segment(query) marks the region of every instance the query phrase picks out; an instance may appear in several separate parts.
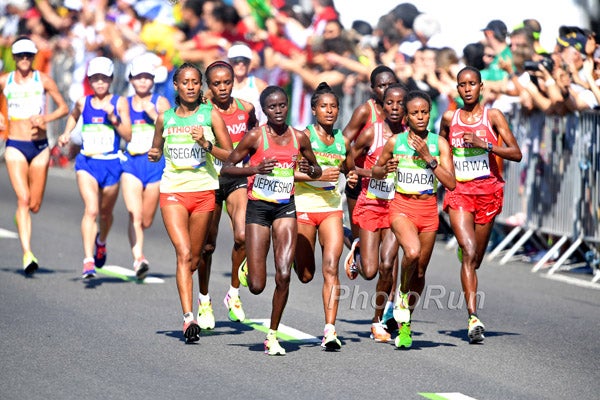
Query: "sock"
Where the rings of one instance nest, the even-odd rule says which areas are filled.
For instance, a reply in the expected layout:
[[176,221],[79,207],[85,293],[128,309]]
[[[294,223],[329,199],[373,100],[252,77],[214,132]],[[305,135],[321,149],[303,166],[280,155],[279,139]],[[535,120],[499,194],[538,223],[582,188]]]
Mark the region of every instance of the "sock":
[[187,323],[193,320],[194,318],[194,316],[192,312],[188,312],[184,314],[183,315],[184,323]]
[[239,297],[239,288],[235,288],[232,286],[230,286],[228,293],[230,296],[231,297]]
[[93,257],[87,257],[89,258],[84,258],[83,261],[84,264],[88,262],[92,262],[93,263],[95,262]]
[[387,311],[391,309],[392,307],[393,309],[394,304],[395,303],[391,301],[387,301],[385,306],[383,314],[385,315]]
[[199,302],[201,303],[205,303],[210,302],[210,296],[207,292],[206,296],[201,293],[199,293]]
[[267,337],[271,336],[276,338],[277,334],[277,330],[275,330],[269,329],[267,335]]
[[329,332],[335,332],[335,326],[332,324],[326,324],[324,328],[324,332],[325,334]]

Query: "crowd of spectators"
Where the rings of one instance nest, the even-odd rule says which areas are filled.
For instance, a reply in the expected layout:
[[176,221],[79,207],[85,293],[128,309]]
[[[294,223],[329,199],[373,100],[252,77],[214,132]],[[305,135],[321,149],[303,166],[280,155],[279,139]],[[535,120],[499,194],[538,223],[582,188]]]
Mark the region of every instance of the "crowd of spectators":
[[340,97],[342,106],[338,125],[342,128],[348,121],[353,109],[370,95],[369,75],[376,65],[383,64],[392,68],[409,89],[425,90],[434,101],[430,129],[436,130],[443,111],[461,106],[456,90],[456,73],[463,65],[471,65],[481,70],[484,81],[486,104],[506,111],[516,103],[527,109],[562,115],[573,111],[598,108],[600,103],[600,48],[592,31],[574,26],[562,26],[558,32],[543,32],[556,37],[555,48],[543,49],[539,40],[543,29],[536,19],[527,19],[510,30],[503,21],[493,20],[481,27],[481,36],[466,44],[461,55],[444,43],[444,35],[435,16],[421,11],[411,3],[400,3],[380,17],[375,27],[359,19],[350,26],[343,26],[333,0],[311,0],[310,13],[294,2],[278,0],[79,0],[5,0],[0,7],[0,71],[6,72],[15,69],[9,47],[18,36],[26,35],[33,40],[39,50],[33,68],[47,72],[57,83],[62,94],[70,104],[90,90],[85,77],[88,60],[98,55],[107,56],[115,62],[113,93],[130,94],[127,65],[136,56],[145,53],[154,54],[155,67],[163,72],[156,75],[156,91],[170,99],[174,96],[171,80],[174,68],[185,61],[197,63],[201,68],[218,59],[227,60],[227,53],[231,46],[244,43],[252,50],[251,71],[256,77],[267,83],[285,87],[291,95],[291,125],[301,129],[311,122],[310,95],[319,82],[326,81]]

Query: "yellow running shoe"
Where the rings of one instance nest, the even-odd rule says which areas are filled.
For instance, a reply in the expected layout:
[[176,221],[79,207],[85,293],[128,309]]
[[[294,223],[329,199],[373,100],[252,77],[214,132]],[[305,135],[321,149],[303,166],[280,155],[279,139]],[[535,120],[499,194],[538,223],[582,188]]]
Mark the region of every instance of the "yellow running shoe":
[[410,323],[402,323],[400,326],[399,333],[395,340],[395,344],[397,348],[410,348],[412,345],[412,334],[410,326]]
[[35,257],[31,251],[29,251],[23,255],[23,265],[24,273],[27,275],[32,275],[38,268],[39,267],[37,258]]
[[410,311],[409,306],[408,293],[403,293],[399,291],[399,297],[397,302],[394,306],[393,313],[394,318],[399,324],[404,323],[410,323]]
[[247,287],[248,286],[247,277],[248,273],[247,266],[247,260],[245,257],[238,269],[238,278],[241,286]]
[[286,352],[284,348],[280,345],[276,337],[276,335],[268,334],[265,339],[264,344],[265,354],[267,354],[271,356],[280,355],[282,356],[286,354]]
[[215,320],[212,305],[210,301],[199,303],[198,312],[198,324],[201,329],[209,330],[214,329],[215,325]]
[[484,333],[485,333],[485,329],[484,325],[475,314],[471,314],[469,318],[468,325],[468,336],[471,344],[483,342],[485,338]]
[[228,292],[224,300],[224,304],[228,309],[228,316],[231,321],[236,322],[245,320],[245,313],[242,307],[242,303],[239,296],[231,296]]

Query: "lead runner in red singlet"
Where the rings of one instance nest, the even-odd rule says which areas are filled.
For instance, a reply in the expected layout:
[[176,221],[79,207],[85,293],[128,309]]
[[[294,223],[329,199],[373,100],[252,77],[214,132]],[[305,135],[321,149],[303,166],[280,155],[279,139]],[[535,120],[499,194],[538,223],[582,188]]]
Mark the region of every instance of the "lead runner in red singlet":
[[[483,342],[485,329],[477,314],[477,288],[478,282],[476,270],[481,266],[491,233],[495,218],[502,211],[504,181],[499,171],[495,156],[511,161],[519,162],[523,158],[517,142],[501,110],[486,108],[480,103],[480,95],[483,85],[480,72],[473,67],[465,67],[457,74],[457,89],[465,105],[457,110],[444,113],[440,128],[440,135],[448,141],[452,150],[457,184],[453,191],[446,191],[443,208],[449,215],[451,225],[462,253],[461,268],[461,281],[469,315],[468,328],[468,336],[471,343]],[[498,145],[500,137],[504,145]]]

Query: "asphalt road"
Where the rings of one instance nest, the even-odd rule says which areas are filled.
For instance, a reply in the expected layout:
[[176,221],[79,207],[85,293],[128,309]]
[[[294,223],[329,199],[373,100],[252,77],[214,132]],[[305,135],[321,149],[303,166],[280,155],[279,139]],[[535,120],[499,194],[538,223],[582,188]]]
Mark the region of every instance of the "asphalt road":
[[[193,345],[184,345],[180,307],[175,284],[175,255],[159,214],[146,235],[145,255],[151,262],[150,275],[156,283],[143,283],[104,274],[89,282],[80,280],[82,253],[80,223],[83,208],[72,170],[51,169],[42,211],[33,217],[33,249],[42,267],[31,279],[22,275],[20,243],[14,237],[15,200],[4,165],[0,163],[0,399],[177,399],[188,398],[219,399],[278,398],[291,399],[386,398],[413,399],[597,399],[600,391],[600,290],[551,280],[530,272],[531,264],[485,262],[479,274],[482,300],[479,315],[488,328],[484,345],[470,345],[466,338],[466,313],[460,292],[459,267],[455,256],[438,241],[429,269],[426,292],[413,317],[414,344],[411,350],[397,350],[392,343],[376,343],[369,338],[374,282],[349,281],[340,268],[344,297],[341,302],[336,327],[344,347],[337,353],[322,352],[318,342],[324,325],[320,275],[304,286],[293,276],[289,300],[282,322],[296,340],[282,341],[288,355],[270,358],[263,353],[264,334],[251,323],[230,323],[222,302],[229,284],[229,251],[232,241],[226,218],[222,223],[210,286],[217,323],[214,331],[202,332],[201,340]],[[115,223],[109,236],[107,265],[132,268],[126,230],[127,215],[121,198],[115,210]],[[273,286],[271,273],[266,292],[255,297],[242,287],[242,298],[248,319],[269,319]]]

